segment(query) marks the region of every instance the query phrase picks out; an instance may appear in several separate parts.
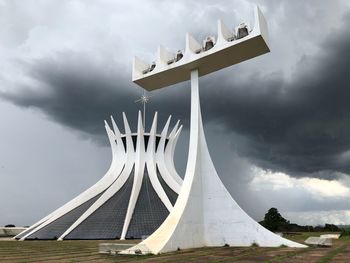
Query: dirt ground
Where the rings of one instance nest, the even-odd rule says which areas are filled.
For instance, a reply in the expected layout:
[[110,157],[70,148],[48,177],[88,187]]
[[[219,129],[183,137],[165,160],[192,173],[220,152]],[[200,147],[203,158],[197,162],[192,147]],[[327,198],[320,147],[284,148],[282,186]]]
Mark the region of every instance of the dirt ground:
[[[333,241],[333,246],[329,248],[315,248],[311,247],[304,249],[296,249],[284,247],[274,248],[248,247],[215,247],[185,250],[181,250],[174,253],[165,254],[156,256],[120,256],[102,255],[98,253],[98,244],[111,241],[25,241],[0,240],[0,262],[95,262],[124,262],[175,263],[196,262],[200,263],[219,262],[223,263],[232,262],[249,262],[253,263],[258,262],[276,262],[291,263],[306,262],[310,263],[315,262],[343,262],[350,263],[350,236]],[[320,233],[303,233],[286,237],[300,242],[303,241],[309,236],[318,236]],[[127,239],[126,243],[132,242]]]

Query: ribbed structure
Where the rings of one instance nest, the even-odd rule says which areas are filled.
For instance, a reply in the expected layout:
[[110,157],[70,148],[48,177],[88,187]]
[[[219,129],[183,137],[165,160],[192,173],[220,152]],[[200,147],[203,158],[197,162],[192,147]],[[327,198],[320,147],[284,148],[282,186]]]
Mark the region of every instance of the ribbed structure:
[[176,143],[182,128],[178,121],[168,136],[168,131],[171,117],[169,117],[161,134],[157,134],[157,112],[155,114],[150,132],[145,134],[142,123],[141,115],[139,111],[137,133],[131,133],[127,118],[123,112],[125,134],[120,132],[112,117],[111,119],[113,131],[106,121],[105,126],[112,149],[112,160],[110,168],[105,175],[94,185],[78,196],[38,222],[16,238],[22,240],[45,239],[114,239],[139,238],[149,235],[155,231],[165,219],[171,211],[179,193],[182,181],[175,169],[173,159]]

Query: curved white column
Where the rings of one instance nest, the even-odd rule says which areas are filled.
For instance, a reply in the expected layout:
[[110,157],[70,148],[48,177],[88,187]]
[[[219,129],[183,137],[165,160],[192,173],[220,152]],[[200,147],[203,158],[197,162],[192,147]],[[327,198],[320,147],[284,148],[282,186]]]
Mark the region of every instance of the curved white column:
[[117,142],[117,145],[123,149],[121,150],[125,153],[125,157],[121,156],[122,160],[124,160],[125,165],[119,176],[107,190],[95,201],[93,205],[88,208],[57,240],[62,240],[92,214],[112,197],[116,193],[120,190],[125,183],[129,177],[131,173],[135,163],[135,152],[132,137],[132,133],[126,116],[123,111],[123,119],[125,132],[126,142],[126,152],[122,141],[120,132],[112,116],[111,119],[113,127]]
[[[64,240],[75,229],[83,223],[90,216],[94,213],[111,198],[123,187],[130,176],[134,176],[133,180],[132,193],[128,201],[128,206],[123,223],[122,240],[127,233],[134,211],[142,185],[144,173],[145,165],[147,165],[149,179],[154,190],[169,212],[173,207],[168,197],[159,180],[157,172],[156,149],[157,129],[157,113],[155,114],[150,133],[145,134],[149,137],[147,151],[145,147],[144,137],[145,135],[142,123],[141,113],[139,111],[138,118],[138,131],[134,134],[132,133],[125,113],[123,113],[123,119],[125,130],[124,134],[121,133],[112,116],[111,117],[113,131],[105,120],[105,126],[112,150],[112,159],[110,167],[105,176],[101,179],[93,186],[74,199],[39,221],[27,230],[22,240],[26,238],[40,230],[97,195],[101,194],[97,200],[86,209],[61,235],[57,240]],[[166,158],[164,147],[167,136],[167,132],[170,120],[169,119],[161,137],[161,146],[159,152],[162,152],[162,161]],[[170,135],[168,144],[173,148],[175,147],[178,123]],[[171,178],[170,172],[166,172],[160,176]],[[137,144],[135,148],[132,136],[137,136]],[[163,162],[164,170],[168,171],[164,161]],[[168,147],[168,153],[172,153]],[[135,172],[132,174],[133,167]]]
[[179,121],[178,121],[169,136],[169,141],[166,147],[164,155],[165,155],[165,161],[166,167],[168,171],[170,174],[178,184],[180,186],[182,185],[183,181],[182,179],[177,172],[175,168],[174,162],[174,158],[175,148],[177,141],[182,130],[183,127],[182,124],[178,130],[177,128],[179,124]]
[[121,134],[119,129],[114,120],[113,116],[110,116],[114,132],[116,142],[120,150],[117,152],[119,153],[117,157],[120,162],[125,163],[126,161],[126,157],[127,157],[126,153],[126,149],[125,149],[121,138]]
[[221,181],[217,173],[210,157],[205,138],[202,122],[199,97],[198,71],[194,69],[191,73],[191,119],[189,153],[185,177],[180,194],[174,207],[167,218],[159,228],[150,236],[139,244],[127,250],[121,252],[121,254],[134,254],[136,250],[140,250],[144,253],[151,253],[155,254],[174,251],[179,248],[183,249],[207,246],[222,246],[226,244],[233,246],[249,246],[256,242],[259,246],[270,247],[275,247],[283,245],[291,247],[305,247],[305,246],[283,238],[269,231],[256,222],[245,213],[233,199]]
[[132,171],[134,163],[129,161],[126,162],[125,169],[124,169],[121,174],[115,182],[96,200],[78,219],[59,237],[58,240],[62,240],[92,214],[112,197],[121,189],[129,177]]
[[[123,186],[129,177],[132,171],[134,164],[135,155],[134,148],[132,144],[131,132],[125,115],[124,124],[125,122],[127,148],[127,152],[125,164],[124,168],[118,177],[112,184],[83,214],[57,239],[62,240],[77,227],[82,223],[99,208],[118,192]],[[124,148],[122,141],[120,140],[121,146]]]
[[156,154],[156,160],[159,171],[162,175],[163,178],[166,183],[174,192],[179,193],[181,188],[181,184],[175,179],[175,176],[172,176],[166,166],[165,155],[165,144],[169,127],[171,117],[170,115],[165,125],[161,134],[161,138],[159,142],[158,147]]
[[144,174],[145,162],[145,154],[144,133],[144,129],[142,123],[142,118],[141,113],[139,110],[138,119],[137,143],[136,147],[135,164],[134,177],[132,189],[127,211],[125,219],[121,236],[121,240],[124,240],[126,236],[135,207],[140,191],[142,184]]
[[151,130],[149,135],[149,139],[147,147],[146,158],[146,164],[150,181],[154,189],[158,196],[169,211],[173,208],[173,207],[158,178],[157,174],[155,156],[156,141],[157,119],[157,113],[156,113],[153,121]]
[[[136,159],[136,155],[139,154],[139,162],[141,165],[146,162],[148,170],[148,174],[152,185],[160,199],[169,211],[173,208],[158,179],[155,167],[155,161],[154,157],[155,153],[155,143],[157,124],[157,114],[156,112],[154,118],[149,136],[147,151],[145,152],[142,148],[141,144],[137,146],[138,151],[135,152],[132,143],[131,132],[125,115],[124,119],[127,139],[127,158],[124,170],[118,178],[95,203],[84,212],[78,220],[64,232],[58,240],[62,240],[100,207],[112,197],[117,192],[118,192],[128,179],[130,175]],[[135,189],[134,200],[137,200],[140,189],[139,190],[136,185]],[[143,137],[140,120],[139,118],[138,134]],[[134,208],[129,208],[129,215],[131,214],[130,220],[131,220],[133,211]],[[114,120],[112,118],[112,123],[114,127],[114,131],[118,129],[115,124]],[[127,226],[124,235],[122,234],[121,238],[124,239],[129,226]],[[143,177],[143,171],[141,167],[137,176],[139,178],[141,172]]]
[[32,226],[30,231],[19,240],[22,240],[46,226],[70,211],[76,208],[87,201],[104,191],[116,180],[124,166],[123,158],[119,158],[123,155],[125,156],[124,148],[122,144],[115,144],[115,138],[116,136],[105,121],[105,126],[108,137],[111,145],[112,153],[112,159],[111,164],[109,169],[104,176],[99,181],[79,195],[44,218],[36,223]]

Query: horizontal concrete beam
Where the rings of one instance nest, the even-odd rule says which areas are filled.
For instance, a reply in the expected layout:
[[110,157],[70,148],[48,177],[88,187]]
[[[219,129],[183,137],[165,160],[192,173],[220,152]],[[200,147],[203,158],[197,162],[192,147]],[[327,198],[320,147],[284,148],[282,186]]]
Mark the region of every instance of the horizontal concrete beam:
[[245,36],[241,38],[228,30],[228,29],[219,19],[218,24],[218,33],[216,39],[212,37],[213,43],[213,47],[207,50],[203,47],[189,34],[186,35],[186,47],[182,57],[178,61],[175,56],[171,60],[171,53],[160,47],[158,51],[158,57],[153,66],[146,63],[135,57],[133,65],[133,82],[145,89],[149,91],[162,88],[171,85],[185,81],[190,79],[190,71],[194,69],[198,69],[199,77],[233,65],[266,53],[270,51],[268,44],[267,25],[264,17],[260,10],[256,7],[255,12],[255,20],[254,29]]

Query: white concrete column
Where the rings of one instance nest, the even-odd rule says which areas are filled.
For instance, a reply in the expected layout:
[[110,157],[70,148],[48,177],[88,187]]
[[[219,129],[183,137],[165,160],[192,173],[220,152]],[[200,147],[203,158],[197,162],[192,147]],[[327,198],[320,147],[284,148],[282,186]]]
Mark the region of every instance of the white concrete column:
[[178,248],[183,249],[207,246],[222,246],[226,244],[233,246],[250,246],[255,243],[260,246],[271,247],[276,247],[283,245],[294,247],[305,247],[305,246],[283,238],[269,231],[256,222],[245,213],[238,205],[231,196],[221,181],[215,169],[208,150],[203,127],[200,108],[198,74],[198,70],[191,70],[191,111],[190,134],[189,152],[185,177],[175,206],[161,226],[150,236],[139,244],[119,253],[124,254],[134,254],[137,249],[145,253],[151,253],[155,254],[168,252],[177,250]]
[[135,162],[134,179],[130,198],[125,219],[121,236],[121,240],[125,239],[132,217],[143,181],[145,164],[145,153],[144,132],[144,128],[142,122],[141,112],[139,110],[138,119],[138,126],[136,148],[135,158]]

